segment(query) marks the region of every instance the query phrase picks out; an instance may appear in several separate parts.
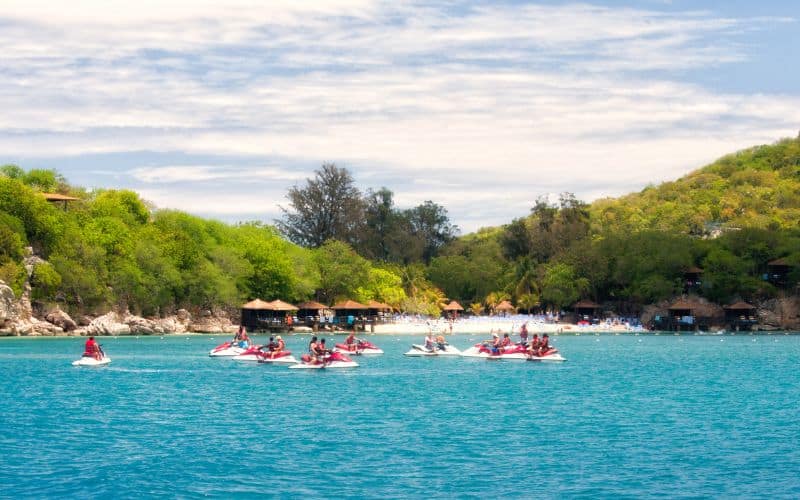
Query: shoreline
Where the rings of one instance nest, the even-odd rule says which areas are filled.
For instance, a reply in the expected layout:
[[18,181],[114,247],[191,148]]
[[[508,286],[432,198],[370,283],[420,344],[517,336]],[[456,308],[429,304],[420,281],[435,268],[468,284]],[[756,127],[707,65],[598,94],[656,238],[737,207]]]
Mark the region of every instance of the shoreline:
[[[790,330],[726,331],[709,332],[705,331],[660,331],[614,329],[590,329],[573,325],[561,325],[561,329],[556,328],[547,330],[529,329],[529,336],[546,333],[552,337],[567,336],[577,337],[582,336],[700,336],[704,337],[757,336],[789,336],[800,335],[800,331]],[[92,334],[97,338],[155,338],[173,337],[226,338],[233,335],[229,332],[221,331],[217,332],[174,332],[154,333]],[[392,328],[380,328],[375,331],[356,332],[358,337],[423,336],[429,332],[427,326],[417,325],[378,325]],[[507,333],[516,341],[520,331],[503,331],[498,329],[454,328],[452,333],[443,331],[432,330],[435,335],[453,336],[502,334]],[[251,332],[249,336],[266,338],[272,335],[279,335],[295,337],[314,335],[321,336],[345,336],[349,334],[349,330],[333,331],[313,331],[271,332]],[[55,335],[0,335],[0,342],[4,339],[45,339],[86,338],[90,335],[62,333]]]

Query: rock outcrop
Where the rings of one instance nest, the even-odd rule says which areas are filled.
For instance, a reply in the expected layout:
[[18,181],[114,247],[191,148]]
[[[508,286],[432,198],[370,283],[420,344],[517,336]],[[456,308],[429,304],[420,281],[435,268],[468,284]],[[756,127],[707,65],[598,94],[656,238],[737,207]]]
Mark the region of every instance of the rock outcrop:
[[212,314],[202,316],[200,320],[192,322],[191,314],[181,308],[175,315],[164,318],[144,318],[127,312],[121,313],[113,311],[93,319],[89,324],[74,330],[80,335],[151,335],[158,334],[195,332],[200,333],[235,332],[236,328],[227,316],[219,317]]
[[237,326],[232,323],[230,319],[224,311],[218,311],[214,312],[206,310],[201,313],[200,317],[189,324],[189,331],[199,333],[211,333],[220,332],[233,333],[237,331]]
[[45,319],[50,323],[59,327],[64,331],[71,331],[77,328],[76,322],[65,312],[58,307],[46,314]]
[[796,297],[790,297],[786,298],[774,299],[763,302],[758,308],[757,313],[759,320],[759,329],[771,329],[794,330],[800,329],[800,298]]
[[13,290],[2,281],[0,279],[0,328],[2,328],[7,321],[13,321],[15,318],[15,296]]

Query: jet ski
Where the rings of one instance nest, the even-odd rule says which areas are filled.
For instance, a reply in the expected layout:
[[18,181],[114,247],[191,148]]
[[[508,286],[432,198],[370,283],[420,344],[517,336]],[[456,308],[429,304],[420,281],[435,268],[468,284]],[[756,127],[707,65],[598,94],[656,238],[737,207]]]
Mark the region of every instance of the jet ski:
[[259,360],[259,356],[262,352],[261,350],[262,346],[254,345],[244,350],[240,354],[234,355],[232,359],[239,361],[249,361],[256,362]]
[[247,348],[242,347],[238,344],[230,341],[224,343],[217,346],[209,352],[209,356],[214,357],[228,357],[237,356],[245,352]]
[[461,351],[449,344],[445,344],[442,348],[439,344],[435,345],[433,349],[428,349],[423,345],[413,344],[411,349],[403,354],[406,356],[413,357],[436,356],[461,356]]
[[494,353],[491,347],[483,343],[478,343],[462,352],[462,356],[467,357],[472,357],[492,359],[515,359],[524,360],[528,358],[529,354],[526,347],[520,344],[506,346],[500,349],[498,353]]
[[79,360],[72,362],[72,366],[101,366],[109,364],[111,362],[111,358],[106,355],[100,347],[100,359],[96,359],[93,353],[84,352]]
[[342,368],[348,368],[359,367],[358,363],[354,362],[347,356],[340,352],[334,351],[320,359],[313,362],[309,354],[304,354],[299,363],[289,366],[290,369],[319,369]]
[[362,340],[360,340],[353,344],[337,343],[335,346],[334,351],[350,355],[366,355],[373,354],[375,355],[384,354],[384,351],[370,342]]
[[504,347],[497,353],[493,353],[492,348],[484,344],[476,344],[463,352],[461,356],[468,357],[474,357],[495,360],[501,359],[506,360],[554,361],[565,361],[556,348],[551,346],[546,352],[541,355],[534,355],[528,352],[526,346],[519,344]]
[[[275,353],[271,353],[268,351],[261,351],[256,355],[258,363],[281,364],[288,364],[292,365],[298,363],[298,360],[292,355],[291,351],[285,350]],[[238,359],[238,356],[233,359]]]
[[540,355],[529,355],[527,359],[529,361],[552,362],[562,362],[567,360],[563,357],[556,348],[551,346],[549,349]]

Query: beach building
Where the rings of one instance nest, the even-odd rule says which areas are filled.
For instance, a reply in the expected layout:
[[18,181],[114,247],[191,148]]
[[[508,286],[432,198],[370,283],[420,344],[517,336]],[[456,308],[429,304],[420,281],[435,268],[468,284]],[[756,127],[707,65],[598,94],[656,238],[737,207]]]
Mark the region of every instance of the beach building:
[[789,283],[789,275],[792,269],[792,265],[784,258],[781,258],[771,261],[767,265],[768,269],[768,273],[766,278],[770,283],[779,288],[786,288]]
[[367,321],[373,324],[387,322],[391,316],[392,307],[387,304],[375,301],[376,300],[370,300],[367,304],[368,308],[367,313]]
[[260,299],[255,299],[241,306],[242,325],[249,330],[254,332],[259,331],[282,331],[287,330],[293,326],[293,313],[299,309],[295,306],[280,300],[276,300],[271,302],[266,302]]
[[573,312],[575,316],[574,321],[577,324],[596,324],[600,322],[602,307],[598,304],[588,299],[584,299],[572,305]]
[[693,266],[684,271],[683,276],[683,283],[684,285],[683,290],[684,294],[695,292],[702,286],[702,281],[703,269]]
[[517,309],[507,300],[503,300],[493,308],[494,312],[499,315],[506,316],[514,313]]
[[297,314],[298,322],[306,326],[311,327],[313,331],[318,331],[320,325],[326,323],[327,318],[332,314],[331,308],[315,301],[307,301],[297,305],[298,309]]
[[758,323],[757,316],[757,311],[756,306],[741,301],[724,307],[725,315],[725,321],[727,328],[738,331],[743,330],[750,330]]
[[55,204],[62,204],[64,211],[66,211],[68,202],[74,201],[78,201],[79,198],[69,196],[58,193],[43,193],[42,194],[48,202]]
[[365,305],[352,300],[348,300],[336,304],[331,308],[334,312],[334,324],[342,328],[349,329],[362,330],[366,330],[366,315],[369,308]]
[[457,301],[453,300],[443,308],[442,314],[449,319],[457,319],[460,313],[464,311],[464,309]]

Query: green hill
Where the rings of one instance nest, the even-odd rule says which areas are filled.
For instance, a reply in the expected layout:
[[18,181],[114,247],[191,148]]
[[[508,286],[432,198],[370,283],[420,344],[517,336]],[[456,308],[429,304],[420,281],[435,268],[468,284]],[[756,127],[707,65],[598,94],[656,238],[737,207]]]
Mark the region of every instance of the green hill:
[[602,199],[592,203],[590,210],[593,227],[596,231],[611,230],[664,230],[697,235],[707,235],[716,228],[752,228],[777,229],[796,228],[800,219],[800,138],[780,140],[774,144],[753,147],[724,157],[675,181],[649,187],[640,192],[614,199]]
[[[587,204],[564,192],[556,205],[539,198],[529,213],[500,228],[488,228],[455,241],[429,266],[429,277],[450,296],[469,302],[493,302],[508,297],[523,309],[567,307],[581,297],[611,304],[619,311],[638,312],[643,305],[667,299],[686,292],[684,270],[697,266],[704,270],[702,286],[691,291],[723,304],[739,298],[756,301],[795,291],[800,264],[800,137],[752,148],[728,155],[675,181],[667,182],[616,199],[606,198]],[[792,270],[787,280],[777,284],[765,278],[770,271],[768,263],[782,257]]]

